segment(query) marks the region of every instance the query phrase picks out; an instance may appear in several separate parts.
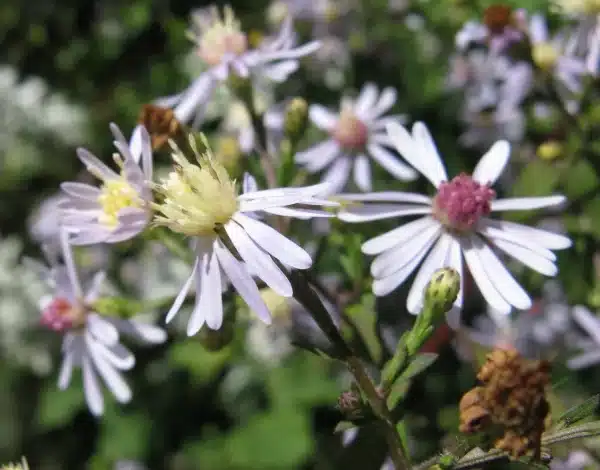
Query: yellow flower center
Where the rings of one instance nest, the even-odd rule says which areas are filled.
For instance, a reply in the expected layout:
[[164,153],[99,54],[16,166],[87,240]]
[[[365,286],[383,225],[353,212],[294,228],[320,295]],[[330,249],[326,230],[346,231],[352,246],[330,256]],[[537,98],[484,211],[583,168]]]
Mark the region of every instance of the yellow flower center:
[[218,226],[226,224],[238,210],[237,194],[234,180],[230,179],[225,167],[217,161],[208,147],[206,139],[202,136],[207,151],[203,155],[198,151],[194,137],[190,136],[189,143],[194,152],[198,165],[190,163],[179,149],[174,146],[173,159],[176,165],[176,170],[172,172],[158,185],[157,190],[163,194],[164,198],[163,202],[154,206],[161,213],[155,217],[155,224],[167,226],[172,230],[189,236],[212,235]]
[[548,43],[541,43],[533,46],[532,55],[533,59],[537,66],[544,70],[551,70],[555,65],[557,61],[559,56],[558,52],[554,46]]
[[200,36],[191,38],[199,45],[198,53],[203,60],[210,66],[214,66],[219,64],[225,55],[230,54],[237,56],[242,54],[247,50],[248,42],[246,35],[241,30],[240,23],[235,17],[234,13],[230,7],[224,7],[222,19],[216,7],[212,12],[212,22],[209,28],[201,32]]
[[124,177],[105,181],[101,188],[101,193],[97,199],[102,209],[102,213],[98,219],[100,223],[110,228],[115,228],[118,224],[118,215],[121,209],[129,207],[141,207],[141,201],[137,192],[127,181]]

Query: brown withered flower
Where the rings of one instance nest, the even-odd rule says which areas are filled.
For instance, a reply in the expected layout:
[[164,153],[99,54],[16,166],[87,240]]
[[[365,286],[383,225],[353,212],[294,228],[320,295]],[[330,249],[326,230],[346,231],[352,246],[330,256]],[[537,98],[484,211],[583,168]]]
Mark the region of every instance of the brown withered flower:
[[504,32],[505,28],[513,24],[513,10],[509,5],[501,4],[495,4],[486,8],[483,15],[483,21],[492,35],[498,35]]
[[138,122],[146,128],[150,136],[153,150],[157,150],[163,147],[167,143],[169,139],[176,139],[184,135],[184,128],[175,116],[173,110],[155,105],[151,104],[147,104],[142,107],[139,115]]
[[471,433],[490,427],[503,430],[504,434],[495,441],[495,447],[506,451],[515,458],[530,454],[535,458],[540,457],[541,437],[549,410],[549,404],[546,398],[546,390],[550,382],[550,370],[548,361],[531,360],[521,357],[516,350],[497,349],[488,354],[486,363],[482,366],[477,376],[481,384],[465,394],[460,403],[460,432]]

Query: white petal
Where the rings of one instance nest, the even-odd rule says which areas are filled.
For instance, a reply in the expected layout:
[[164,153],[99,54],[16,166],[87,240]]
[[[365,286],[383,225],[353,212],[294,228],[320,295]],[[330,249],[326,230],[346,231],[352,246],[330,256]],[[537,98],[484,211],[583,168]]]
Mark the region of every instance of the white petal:
[[215,247],[215,252],[217,255],[221,266],[234,287],[250,308],[263,322],[270,324],[272,320],[268,309],[261,297],[258,289],[255,283],[243,264],[238,261],[222,244],[219,240]]
[[117,343],[119,339],[119,333],[115,326],[110,323],[99,315],[97,314],[89,314],[87,318],[87,329],[97,340],[107,345],[113,345]]
[[330,185],[330,194],[335,194],[342,190],[346,184],[351,169],[352,161],[348,156],[344,156],[337,159],[323,176],[323,181]]
[[342,221],[354,223],[359,222],[365,222],[411,215],[427,214],[431,214],[431,208],[426,206],[416,206],[404,204],[390,204],[386,205],[380,204],[374,204],[344,209],[339,212],[338,217]]
[[419,235],[407,239],[401,244],[390,250],[383,252],[374,259],[370,269],[372,275],[377,278],[382,277],[386,277],[395,271],[400,269],[422,250],[426,246],[430,246],[440,235],[442,229],[440,225],[432,223],[431,225],[421,231]]
[[273,290],[280,295],[285,297],[289,297],[293,295],[292,287],[287,277],[277,266],[270,257],[270,255],[257,246],[250,238],[241,226],[235,223],[228,223],[225,228],[233,244],[248,267]]
[[326,108],[320,105],[311,105],[309,109],[309,116],[311,121],[319,128],[325,131],[330,131],[335,125],[337,121],[338,117],[333,113]]
[[421,204],[431,204],[431,198],[420,194],[394,191],[379,191],[381,192],[362,194],[364,193],[345,193],[335,196],[335,199],[350,201],[367,201],[382,202],[405,202]]
[[431,279],[434,272],[439,269],[447,266],[447,260],[452,241],[452,237],[444,233],[442,233],[432,250],[423,263],[420,268],[410,289],[406,303],[408,311],[413,314],[418,314],[422,308],[423,302],[424,289]]
[[76,297],[80,298],[83,297],[83,293],[80,281],[78,276],[72,251],[69,241],[69,235],[65,229],[62,227],[59,231],[59,239],[65,266],[70,284],[70,289]]
[[261,222],[241,214],[236,214],[233,219],[240,224],[251,238],[264,250],[275,258],[287,265],[297,269],[307,269],[313,264],[310,255],[302,248],[269,226]]
[[509,160],[510,154],[510,144],[504,140],[496,142],[481,158],[472,174],[472,178],[479,183],[484,184],[493,185],[501,174]]
[[366,192],[371,190],[371,171],[369,162],[367,156],[362,154],[355,157],[354,166],[354,180],[359,189]]
[[546,249],[559,250],[569,248],[572,244],[571,240],[565,236],[547,231],[512,222],[500,220],[484,219],[485,223],[496,226],[510,234],[524,239],[533,244],[538,244]]
[[304,165],[312,162],[319,161],[322,159],[329,161],[333,160],[339,154],[340,150],[339,144],[333,140],[330,139],[320,143],[304,151],[295,153],[295,159],[296,163]]
[[283,82],[293,73],[297,70],[299,66],[299,62],[296,60],[288,60],[280,62],[271,65],[265,66],[260,69],[260,73],[265,76],[269,79],[275,82],[279,83]]
[[65,182],[60,185],[62,190],[70,196],[91,201],[96,202],[101,193],[99,188],[87,184],[75,182]]
[[244,173],[242,190],[244,194],[245,193],[257,192],[258,190],[258,185],[255,178],[250,174],[248,173]]
[[590,336],[600,346],[600,320],[594,315],[586,308],[580,305],[578,305],[573,308],[573,315],[575,319],[579,324]]
[[471,238],[486,271],[500,294],[511,304],[521,310],[527,310],[531,308],[532,302],[528,294],[517,282],[503,264],[493,252],[491,248],[478,237],[474,234]]
[[168,323],[172,320],[179,311],[184,302],[187,295],[195,278],[198,267],[199,259],[197,258],[194,264],[192,272],[189,277],[184,284],[177,296],[172,306],[168,312],[166,316],[165,322]]
[[424,245],[422,249],[418,252],[413,254],[412,259],[405,265],[388,276],[373,281],[373,293],[377,296],[383,296],[388,294],[399,286],[409,277],[426,255],[436,239],[434,236],[428,243]]
[[97,354],[107,361],[116,368],[122,370],[130,370],[135,364],[135,357],[128,349],[119,343],[117,343],[109,348],[101,343],[91,339],[94,343],[94,353]]
[[401,244],[410,239],[414,236],[423,232],[432,225],[440,225],[430,217],[424,217],[398,227],[390,231],[366,241],[362,246],[362,252],[368,255],[375,255],[390,249],[396,245]]
[[576,370],[585,368],[596,365],[600,360],[600,350],[593,350],[578,355],[572,358],[567,361],[567,367],[570,369]]
[[85,302],[89,304],[95,301],[99,297],[102,286],[106,278],[106,271],[101,271],[96,273],[95,273],[87,289],[85,297]]
[[448,262],[448,266],[456,270],[460,276],[460,280],[461,286],[456,300],[453,304],[461,310],[463,305],[464,289],[464,273],[462,257],[462,250],[459,241],[454,237],[452,237],[451,245],[449,251]]
[[478,232],[490,239],[495,243],[498,240],[509,242],[520,246],[535,253],[540,256],[546,258],[550,261],[556,261],[556,255],[551,251],[535,241],[536,240],[531,240],[522,235],[516,233],[512,231],[503,229],[498,220],[484,219],[477,225]]
[[519,210],[529,210],[550,207],[559,205],[565,202],[566,198],[561,195],[553,195],[555,196],[541,197],[509,198],[491,201],[491,210],[494,211]]
[[78,148],[76,151],[78,157],[86,167],[88,171],[94,175],[98,175],[102,177],[102,179],[106,180],[119,178],[119,175],[111,169],[86,149],[82,148]]
[[61,390],[65,390],[69,386],[72,376],[73,366],[74,364],[73,355],[75,351],[71,349],[66,351],[64,355],[59,374],[58,386]]
[[421,152],[410,133],[405,128],[405,127],[396,122],[388,122],[386,125],[386,130],[391,141],[391,142],[400,155],[413,167],[435,185],[436,179],[431,177],[423,159],[421,155]]
[[507,314],[511,312],[511,306],[498,291],[494,285],[494,283],[490,278],[487,273],[479,253],[478,247],[473,245],[474,241],[479,240],[475,236],[462,238],[460,240],[466,262],[472,275],[484,298],[489,305],[498,311]]
[[390,87],[385,87],[382,91],[376,104],[366,113],[369,120],[377,118],[389,110],[395,103],[397,98],[397,94],[395,89]]
[[183,123],[188,123],[200,106],[206,102],[214,87],[214,80],[210,73],[203,73],[199,78],[194,81],[186,91],[182,94],[179,102],[174,111],[176,118]]
[[297,218],[301,220],[307,220],[311,219],[315,217],[323,217],[330,218],[335,216],[335,214],[321,210],[311,209],[303,209],[297,208],[283,207],[281,208],[276,208],[266,209],[265,212],[272,214],[281,216]]
[[307,162],[304,166],[306,170],[310,173],[314,173],[319,172],[332,163],[339,155],[337,148],[335,151],[331,152],[327,150],[322,153],[317,157]]
[[367,147],[368,152],[374,160],[375,160],[388,172],[401,181],[410,181],[416,179],[418,173],[410,167],[401,162],[390,152],[381,146],[375,143],[369,143]]
[[412,130],[413,140],[419,150],[420,156],[423,160],[423,164],[426,169],[428,174],[425,175],[437,188],[441,182],[449,180],[448,179],[445,168],[433,139],[426,126],[420,122],[416,122],[413,126]]
[[88,407],[92,413],[96,416],[102,415],[104,408],[104,402],[102,394],[95,372],[94,367],[92,364],[88,355],[84,355],[82,358],[82,370],[83,376],[84,394]]
[[151,344],[160,344],[167,340],[167,334],[165,330],[155,325],[132,319],[133,320],[112,319],[112,322],[116,323],[118,329],[120,333],[127,335],[141,342]]
[[102,378],[104,382],[111,392],[120,403],[126,403],[130,401],[132,396],[131,390],[120,374],[104,357],[98,350],[93,338],[87,336],[86,340],[90,353],[90,358],[95,368]]
[[514,243],[500,239],[495,239],[491,242],[501,250],[530,268],[546,276],[554,276],[558,273],[558,268],[552,261],[545,257],[540,255],[536,252]]
[[278,188],[260,190],[251,192],[247,192],[238,196],[238,200],[243,201],[264,200],[268,200],[276,198],[284,198],[292,196],[297,197],[301,196],[306,197],[312,197],[320,195],[326,192],[329,188],[327,184],[323,183],[313,185],[300,187]]
[[372,83],[366,83],[363,87],[354,105],[354,111],[360,118],[364,118],[368,116],[368,112],[373,108],[376,102],[377,98],[378,91],[376,86]]
[[187,332],[188,336],[192,336],[198,332],[205,322],[211,329],[215,330],[221,328],[223,317],[223,312],[221,274],[217,258],[214,250],[215,242],[208,245],[198,247],[198,256],[199,262],[196,277],[197,288],[196,289],[196,299],[195,306],[187,326]]

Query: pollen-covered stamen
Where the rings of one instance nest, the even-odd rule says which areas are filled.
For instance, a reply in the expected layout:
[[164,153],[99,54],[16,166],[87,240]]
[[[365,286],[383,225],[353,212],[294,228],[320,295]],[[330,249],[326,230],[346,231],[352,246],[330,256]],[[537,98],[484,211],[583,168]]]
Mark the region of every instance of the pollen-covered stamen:
[[209,150],[203,156],[198,152],[194,138],[192,136],[189,142],[196,155],[198,165],[190,163],[177,147],[172,156],[176,166],[176,171],[171,172],[168,177],[156,186],[157,191],[163,194],[164,198],[163,203],[153,205],[159,214],[155,216],[155,224],[167,226],[174,231],[191,236],[214,235],[216,227],[225,225],[238,210],[237,194],[234,180],[230,179],[226,169],[215,158]]
[[58,332],[62,332],[82,326],[85,321],[86,308],[81,304],[77,303],[72,303],[68,300],[62,297],[57,297],[52,300],[42,311],[41,323],[48,328]]
[[100,189],[100,194],[97,199],[102,211],[98,218],[98,222],[113,230],[118,224],[118,217],[120,210],[129,207],[141,208],[142,202],[138,193],[124,177],[120,177],[122,178],[106,180]]
[[332,131],[332,136],[339,144],[343,148],[347,150],[360,150],[366,146],[368,139],[368,128],[364,122],[356,116],[356,115],[350,108],[346,108],[341,111],[338,121]]
[[549,43],[544,42],[534,45],[532,49],[532,57],[536,65],[541,69],[546,71],[553,69],[559,57],[559,53],[553,45]]
[[226,55],[238,56],[246,52],[248,45],[247,35],[241,31],[240,24],[236,18],[231,8],[225,6],[222,19],[216,8],[212,13],[212,23],[208,29],[202,32],[200,36],[194,39],[198,45],[198,54],[208,65],[213,66],[218,65]]
[[473,180],[471,176],[463,173],[454,178],[449,182],[444,182],[440,184],[438,191],[433,203],[433,215],[443,224],[450,229],[460,231],[466,231],[472,229],[481,217],[490,213],[491,208],[490,203],[495,197],[495,191],[487,185],[481,184]]

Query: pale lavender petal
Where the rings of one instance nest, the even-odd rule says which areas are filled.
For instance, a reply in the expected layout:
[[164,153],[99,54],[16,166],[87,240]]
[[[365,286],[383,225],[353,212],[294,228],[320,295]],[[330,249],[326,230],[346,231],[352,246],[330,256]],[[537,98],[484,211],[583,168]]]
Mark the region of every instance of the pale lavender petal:
[[90,352],[90,358],[95,368],[102,378],[104,382],[111,392],[120,403],[126,403],[130,401],[132,396],[131,390],[119,373],[105,358],[99,351],[92,337],[86,336],[87,347]]
[[240,224],[251,238],[264,250],[275,258],[287,265],[299,269],[307,269],[311,266],[312,262],[310,255],[302,248],[269,226],[261,222],[238,213],[234,216],[233,220]]
[[69,236],[66,230],[65,231],[62,227],[59,232],[60,242],[63,258],[71,289],[75,296],[80,298],[83,297],[83,292],[77,272],[71,247],[69,243]]
[[363,87],[354,105],[354,111],[359,118],[363,119],[368,116],[368,112],[373,108],[376,102],[378,95],[378,90],[376,86],[372,83],[366,83]]
[[185,123],[189,122],[195,112],[202,105],[206,102],[213,89],[214,85],[213,76],[209,73],[204,73],[190,85],[190,87],[182,94],[178,104],[174,109],[175,116],[180,121]]
[[594,315],[586,307],[578,305],[573,308],[573,315],[575,319],[578,323],[589,335],[600,347],[600,320]]
[[185,300],[188,294],[192,284],[195,278],[198,267],[199,261],[197,257],[191,273],[191,274],[182,287],[175,300],[172,306],[168,312],[166,316],[165,322],[168,323],[172,320],[179,311]]
[[501,174],[509,160],[510,154],[510,144],[504,140],[496,142],[481,158],[472,174],[472,178],[479,183],[484,184],[493,185]]
[[566,236],[516,223],[502,220],[483,219],[486,225],[495,226],[516,237],[521,238],[532,244],[537,244],[547,249],[554,250],[559,250],[568,248],[572,245],[572,241]]
[[60,185],[62,190],[70,196],[87,200],[92,201],[97,203],[98,198],[101,193],[99,188],[87,184],[75,182],[65,182]]
[[497,211],[522,210],[529,210],[538,209],[560,205],[566,201],[565,197],[561,195],[552,195],[554,196],[540,197],[510,198],[495,200],[491,202],[491,211]]
[[385,87],[382,91],[377,102],[366,114],[370,120],[377,118],[389,110],[395,103],[397,98],[397,94],[395,89],[390,87]]
[[460,277],[461,286],[456,301],[455,299],[454,305],[460,309],[462,309],[463,304],[464,290],[464,273],[462,255],[462,250],[459,242],[457,238],[451,237],[452,239],[448,259],[448,266],[456,270]]
[[327,140],[304,151],[296,153],[295,160],[298,164],[306,164],[313,161],[319,161],[323,159],[331,160],[337,156],[340,152],[339,144],[333,140]]
[[235,258],[220,241],[215,244],[215,252],[218,257],[220,264],[233,286],[254,313],[265,323],[270,324],[272,320],[268,309],[260,295],[260,293],[254,281],[246,269],[246,267]]
[[335,161],[323,176],[323,182],[330,184],[330,194],[334,194],[342,190],[346,184],[348,179],[352,164],[351,159],[347,156],[342,156]]
[[500,239],[494,239],[492,243],[498,248],[513,258],[532,269],[546,276],[554,276],[558,273],[558,268],[552,261],[536,252],[514,243]]
[[431,198],[420,194],[395,191],[378,191],[380,192],[366,194],[360,193],[343,193],[336,196],[336,199],[348,201],[382,202],[403,202],[421,204],[432,204]]
[[84,355],[81,359],[82,363],[83,382],[84,388],[84,394],[88,407],[92,413],[96,416],[102,415],[104,408],[104,402],[101,390],[92,364],[88,355]]
[[359,189],[366,192],[371,190],[372,186],[371,177],[371,171],[369,161],[366,155],[362,154],[354,157],[354,166],[353,171],[354,181]]
[[423,160],[423,164],[427,171],[428,175],[425,175],[431,180],[435,187],[438,187],[441,182],[449,180],[448,179],[445,168],[433,139],[427,127],[422,122],[416,122],[413,126],[412,130],[413,140],[419,150],[420,156]]
[[98,314],[93,313],[88,315],[87,320],[87,329],[97,340],[107,345],[113,345],[117,343],[119,339],[119,334],[117,328]]
[[371,204],[355,207],[350,207],[342,209],[338,214],[338,218],[343,221],[353,223],[365,222],[412,215],[431,214],[431,208],[426,206],[417,206],[405,204]]
[[362,252],[368,255],[376,255],[403,243],[422,233],[431,226],[440,224],[430,217],[424,217],[400,226],[390,231],[366,241],[362,246]]
[[327,132],[331,131],[336,124],[338,119],[337,115],[333,113],[323,106],[319,105],[311,105],[309,109],[309,116],[311,121],[319,128]]
[[418,173],[410,167],[401,162],[390,152],[378,144],[370,143],[367,147],[368,152],[374,160],[375,160],[388,172],[401,181],[410,181],[416,179]]
[[86,149],[82,148],[78,148],[76,152],[78,157],[86,167],[89,172],[96,176],[96,175],[100,176],[103,180],[116,179],[120,177],[116,172],[111,169]]
[[152,324],[133,319],[129,320],[127,319],[111,318],[107,319],[116,327],[120,334],[124,334],[141,343],[154,344],[160,344],[167,340],[167,334],[164,329]]

